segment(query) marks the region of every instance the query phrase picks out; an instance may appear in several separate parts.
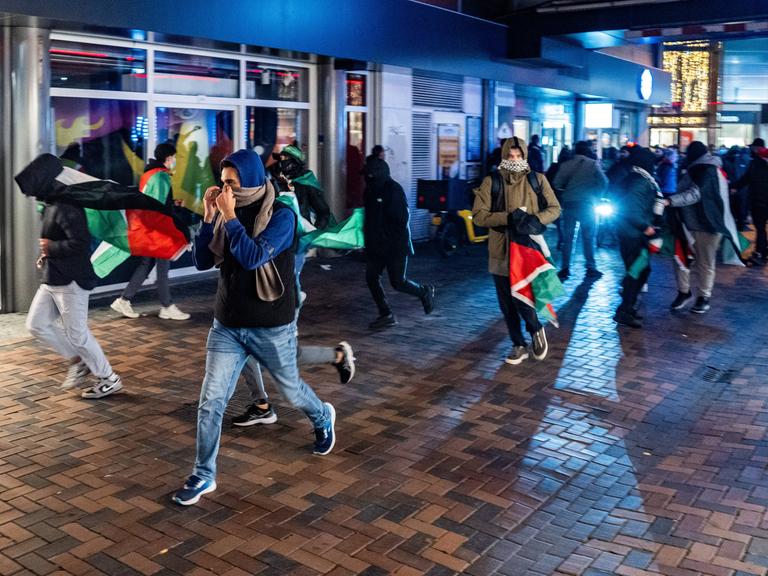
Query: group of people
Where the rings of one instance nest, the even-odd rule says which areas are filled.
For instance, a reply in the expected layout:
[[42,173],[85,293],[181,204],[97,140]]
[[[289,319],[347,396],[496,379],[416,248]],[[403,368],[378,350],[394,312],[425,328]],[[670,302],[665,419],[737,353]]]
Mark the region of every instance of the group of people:
[[[266,368],[284,399],[305,413],[315,432],[314,455],[331,453],[336,441],[334,405],[321,399],[300,376],[299,365],[324,363],[335,367],[343,384],[354,378],[355,360],[351,346],[343,340],[336,347],[300,346],[296,327],[303,298],[299,278],[305,260],[297,239],[307,224],[321,229],[333,221],[321,187],[298,146],[286,146],[267,170],[257,153],[244,149],[229,154],[221,163],[221,184],[205,190],[203,221],[193,240],[193,256],[197,269],[219,268],[213,323],[207,338],[206,367],[198,406],[197,449],[192,474],[172,499],[187,506],[216,489],[216,462],[224,411],[243,372],[252,400],[245,413],[232,419],[236,426],[273,423],[278,418],[265,389],[261,369]],[[677,262],[678,295],[671,308],[679,311],[691,301],[690,264],[698,271],[697,297],[692,312],[707,312],[715,276],[715,255],[723,237],[733,238],[728,225],[728,184],[719,159],[700,142],[690,143],[681,162],[665,151],[661,162],[653,151],[636,145],[622,150],[620,159],[604,174],[589,142],[577,142],[572,156],[564,152],[544,175],[542,153],[535,138],[531,148],[518,136],[504,141],[497,166],[475,191],[474,222],[489,229],[489,270],[513,346],[505,362],[518,365],[530,356],[542,361],[549,351],[545,329],[531,301],[516,294],[513,272],[519,274],[520,245],[539,253],[546,263],[550,253],[543,236],[548,225],[562,218],[561,280],[569,277],[575,223],[580,223],[588,279],[602,276],[594,261],[594,203],[608,190],[616,208],[616,230],[626,273],[621,285],[622,299],[613,319],[620,324],[641,327],[636,301],[650,274],[650,253],[659,236],[664,208],[666,225],[683,244],[690,259]],[[88,294],[95,284],[90,261],[89,233],[83,208],[53,200],[45,206],[40,244],[42,280],[26,321],[30,332],[70,362],[63,389],[87,386],[83,398],[100,398],[119,391],[123,385],[87,326]],[[434,309],[436,286],[409,281],[405,272],[412,249],[407,200],[402,187],[391,177],[383,149],[379,147],[365,160],[365,220],[366,280],[379,314],[369,327],[378,331],[398,323],[380,282],[385,269],[393,288],[419,299],[427,315]],[[190,317],[172,304],[167,281],[168,262],[143,258],[124,293],[111,306],[124,316],[137,317],[130,300],[153,266],[157,266],[162,318],[180,320]],[[171,207],[175,204],[169,182],[176,150],[168,143],[159,145],[140,182],[139,189]],[[731,187],[749,186],[753,223],[759,228],[759,209],[768,199],[768,151],[756,140],[751,164]],[[759,257],[765,259],[765,218],[757,247]]]

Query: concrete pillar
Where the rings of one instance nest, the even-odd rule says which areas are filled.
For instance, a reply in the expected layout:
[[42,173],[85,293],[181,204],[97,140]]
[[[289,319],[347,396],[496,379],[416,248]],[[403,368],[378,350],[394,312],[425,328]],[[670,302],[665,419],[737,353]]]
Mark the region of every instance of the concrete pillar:
[[21,194],[12,177],[38,155],[50,149],[50,88],[49,30],[26,27],[3,27],[2,32],[2,66],[0,84],[2,91],[2,125],[7,127],[2,136],[2,181],[0,192],[2,203],[2,233],[0,249],[0,294],[3,312],[27,310],[36,289],[38,280],[35,264],[38,254],[37,242],[40,224],[35,201]]

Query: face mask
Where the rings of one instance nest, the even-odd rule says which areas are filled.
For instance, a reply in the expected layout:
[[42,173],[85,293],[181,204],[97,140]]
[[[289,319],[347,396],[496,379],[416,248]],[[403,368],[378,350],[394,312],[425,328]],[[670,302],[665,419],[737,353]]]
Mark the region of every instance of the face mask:
[[520,160],[506,160],[501,160],[503,161],[499,164],[499,168],[507,170],[514,173],[525,172],[523,171],[529,170],[529,166],[527,160],[522,159]]
[[176,167],[176,158],[173,158],[170,163],[168,167],[168,170],[172,172],[175,171]]

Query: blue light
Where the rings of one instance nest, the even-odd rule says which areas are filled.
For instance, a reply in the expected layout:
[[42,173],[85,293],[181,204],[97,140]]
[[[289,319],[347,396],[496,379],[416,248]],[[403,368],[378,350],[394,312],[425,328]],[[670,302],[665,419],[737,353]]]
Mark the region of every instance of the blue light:
[[146,35],[144,31],[140,30],[132,30],[130,31],[131,37],[132,39],[136,41],[142,41],[146,40]]

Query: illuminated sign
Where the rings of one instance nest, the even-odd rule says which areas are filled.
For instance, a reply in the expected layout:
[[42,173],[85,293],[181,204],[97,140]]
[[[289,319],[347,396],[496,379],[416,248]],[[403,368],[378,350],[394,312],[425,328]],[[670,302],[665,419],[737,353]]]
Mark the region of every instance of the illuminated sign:
[[609,103],[585,103],[585,128],[592,129],[609,128],[613,127],[613,104]]
[[649,100],[652,94],[653,90],[653,78],[650,70],[646,69],[641,73],[639,83],[638,90],[640,97],[644,100]]

